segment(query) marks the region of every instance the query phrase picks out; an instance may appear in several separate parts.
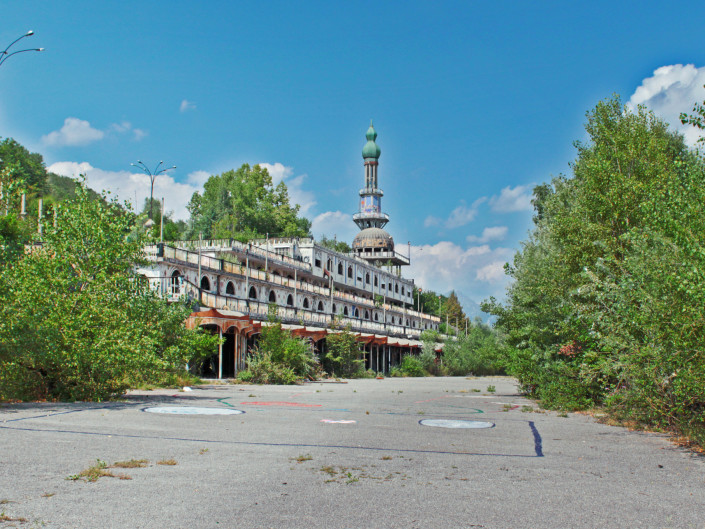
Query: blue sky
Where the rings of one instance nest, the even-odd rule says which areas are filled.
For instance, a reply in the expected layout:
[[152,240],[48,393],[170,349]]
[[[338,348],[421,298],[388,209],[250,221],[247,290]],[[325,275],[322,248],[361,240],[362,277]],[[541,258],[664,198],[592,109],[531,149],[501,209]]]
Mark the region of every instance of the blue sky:
[[507,281],[500,272],[531,228],[530,187],[569,170],[575,140],[583,138],[584,113],[615,92],[628,102],[647,104],[672,124],[680,111],[705,98],[705,48],[701,43],[705,4],[689,2],[518,2],[269,2],[201,1],[42,2],[26,0],[2,6],[1,48],[31,28],[36,34],[17,44],[47,48],[44,53],[25,53],[9,59],[0,69],[0,137],[12,137],[43,156],[50,169],[68,175],[85,172],[92,187],[111,189],[124,199],[143,201],[150,188],[129,163],[141,160],[153,167],[161,160],[178,168],[157,181],[155,192],[179,218],[186,216],[185,205],[207,176],[249,163],[267,163],[276,179],[283,179],[314,225],[314,231],[350,241],[358,229],[352,222],[364,173],[360,154],[369,120],[374,119],[381,151],[379,178],[385,193],[383,208],[392,218],[387,228],[404,254],[412,243],[412,268],[404,273],[425,288],[446,292],[454,288],[478,302],[489,295],[502,297]]

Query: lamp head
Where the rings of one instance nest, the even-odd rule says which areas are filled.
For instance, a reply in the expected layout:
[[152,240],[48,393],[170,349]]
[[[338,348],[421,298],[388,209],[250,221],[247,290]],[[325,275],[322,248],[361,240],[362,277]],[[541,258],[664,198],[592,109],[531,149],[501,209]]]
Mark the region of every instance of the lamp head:
[[34,34],[33,30],[29,30],[25,35],[26,36],[32,36]]

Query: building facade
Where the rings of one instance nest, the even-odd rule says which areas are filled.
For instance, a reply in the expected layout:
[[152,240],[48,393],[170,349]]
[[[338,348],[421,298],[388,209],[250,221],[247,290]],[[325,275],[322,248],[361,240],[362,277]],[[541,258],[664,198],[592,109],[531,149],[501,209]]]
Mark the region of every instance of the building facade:
[[143,271],[163,294],[174,299],[184,296],[198,305],[189,320],[189,325],[210,328],[222,334],[225,340],[218,353],[213,375],[232,376],[245,367],[246,355],[263,326],[267,324],[272,313],[295,334],[310,338],[319,354],[325,351],[325,337],[337,328],[348,327],[357,334],[365,353],[366,368],[384,372],[401,361],[402,355],[420,347],[419,336],[425,330],[438,330],[440,318],[419,312],[413,280],[402,277],[401,267],[410,263],[409,257],[397,253],[391,236],[383,229],[389,219],[381,210],[382,193],[377,184],[377,170],[380,151],[375,142],[377,134],[371,124],[363,151],[365,170],[365,187],[360,190],[360,210],[353,218],[361,230],[353,242],[353,251],[348,255],[321,245],[308,238],[273,238],[254,240],[244,243],[229,239],[169,242],[146,248],[151,265]]

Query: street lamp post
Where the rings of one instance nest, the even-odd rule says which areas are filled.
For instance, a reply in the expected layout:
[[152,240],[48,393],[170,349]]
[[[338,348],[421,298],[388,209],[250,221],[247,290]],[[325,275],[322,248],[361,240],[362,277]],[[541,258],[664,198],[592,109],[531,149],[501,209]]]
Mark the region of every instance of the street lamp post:
[[136,167],[142,171],[149,176],[151,182],[150,193],[150,207],[149,218],[153,220],[152,218],[153,194],[154,183],[156,179],[159,175],[176,168],[176,166],[160,168],[164,162],[161,160],[152,172],[142,161],[138,160],[137,164],[133,163],[129,165]]
[[17,54],[25,52],[33,51],[37,51],[39,52],[44,51],[44,48],[32,48],[20,50],[9,53],[10,48],[21,39],[34,35],[34,32],[31,30],[25,34],[21,36],[7,46],[0,56],[0,66],[10,57]]

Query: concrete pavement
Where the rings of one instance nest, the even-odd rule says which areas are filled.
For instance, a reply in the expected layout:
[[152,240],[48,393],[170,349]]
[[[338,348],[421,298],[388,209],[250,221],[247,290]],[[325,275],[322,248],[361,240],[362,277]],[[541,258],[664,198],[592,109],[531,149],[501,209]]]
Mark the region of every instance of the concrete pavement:
[[[340,383],[312,383],[299,386],[214,385],[185,392],[170,390],[131,393],[123,403],[25,404],[0,407],[0,509],[10,521],[0,521],[0,527],[98,528],[209,528],[214,527],[281,528],[591,528],[596,527],[705,528],[705,459],[673,446],[664,436],[602,425],[583,415],[558,416],[555,412],[538,413],[535,405],[518,394],[512,378],[491,377],[357,380]],[[132,479],[102,478],[95,482],[66,480],[99,460],[109,463],[134,459],[149,460],[145,468],[115,469]],[[424,421],[440,421],[445,428],[423,425]],[[200,409],[228,415],[194,413]],[[156,464],[171,458],[177,465]]]

